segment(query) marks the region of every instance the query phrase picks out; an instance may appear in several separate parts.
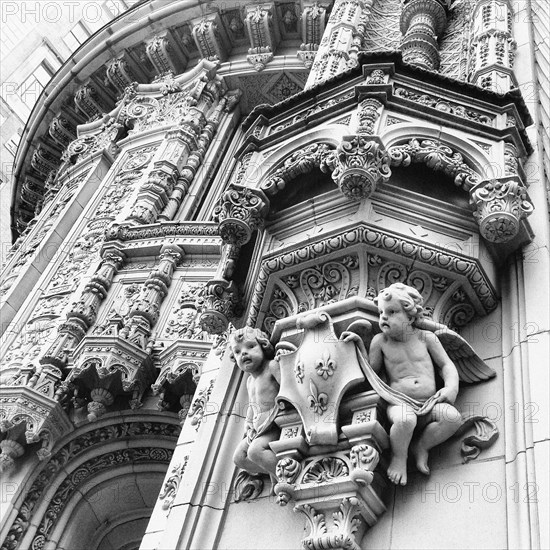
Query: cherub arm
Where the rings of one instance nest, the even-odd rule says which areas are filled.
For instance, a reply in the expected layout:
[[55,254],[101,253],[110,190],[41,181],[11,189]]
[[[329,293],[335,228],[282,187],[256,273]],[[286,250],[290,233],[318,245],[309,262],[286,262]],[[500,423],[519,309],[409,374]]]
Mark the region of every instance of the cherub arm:
[[424,331],[424,335],[428,351],[434,363],[438,368],[444,383],[444,387],[437,392],[434,396],[438,402],[446,402],[453,404],[457,397],[459,386],[459,377],[458,372],[454,364],[450,358],[436,335],[428,331]]

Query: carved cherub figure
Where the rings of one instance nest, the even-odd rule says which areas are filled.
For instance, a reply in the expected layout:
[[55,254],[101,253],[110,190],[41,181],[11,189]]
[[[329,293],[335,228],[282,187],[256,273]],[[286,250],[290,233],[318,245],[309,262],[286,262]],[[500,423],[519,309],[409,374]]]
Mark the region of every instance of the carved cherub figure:
[[230,356],[242,371],[249,374],[247,381],[248,400],[246,422],[246,436],[239,445],[234,455],[234,463],[251,474],[268,473],[274,480],[277,461],[275,453],[271,450],[269,443],[279,438],[279,430],[273,422],[278,410],[275,400],[278,393],[280,384],[280,376],[279,363],[274,358],[274,349],[265,333],[259,330],[247,327],[238,330],[231,334],[229,340]]
[[[371,342],[368,357],[363,342],[351,325],[341,338],[347,341],[354,340],[360,349],[359,359],[366,376],[373,388],[388,404],[387,415],[391,424],[390,439],[392,455],[387,475],[394,484],[407,484],[407,460],[410,447],[419,471],[429,475],[428,458],[430,449],[451,437],[462,425],[462,416],[453,405],[459,391],[459,380],[477,381],[489,378],[495,374],[473,351],[461,337],[444,326],[423,318],[423,299],[415,288],[396,282],[380,292],[375,302],[379,310],[379,325],[382,332],[375,335]],[[443,382],[443,388],[436,389],[436,368]],[[460,374],[446,350],[454,357],[459,357]],[[387,384],[376,375],[384,371]]]

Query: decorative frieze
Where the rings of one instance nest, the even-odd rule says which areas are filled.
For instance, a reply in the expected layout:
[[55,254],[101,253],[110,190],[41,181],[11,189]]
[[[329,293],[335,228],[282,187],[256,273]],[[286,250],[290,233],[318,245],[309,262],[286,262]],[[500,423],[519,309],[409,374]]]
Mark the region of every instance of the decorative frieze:
[[483,181],[470,190],[470,204],[475,207],[474,216],[478,222],[482,236],[487,240],[494,243],[505,243],[510,241],[518,235],[521,221],[532,213],[534,207],[521,180],[516,175],[503,178]]
[[447,12],[451,4],[450,0],[405,0],[401,14],[400,27],[403,37],[401,48],[404,61],[431,70],[438,70],[440,61],[439,54],[438,38],[445,29],[447,21]]
[[273,59],[274,53],[280,39],[278,24],[273,20],[275,16],[275,8],[273,3],[250,6],[245,6],[246,14],[244,21],[250,42],[247,59],[257,72],[263,70],[269,62]]

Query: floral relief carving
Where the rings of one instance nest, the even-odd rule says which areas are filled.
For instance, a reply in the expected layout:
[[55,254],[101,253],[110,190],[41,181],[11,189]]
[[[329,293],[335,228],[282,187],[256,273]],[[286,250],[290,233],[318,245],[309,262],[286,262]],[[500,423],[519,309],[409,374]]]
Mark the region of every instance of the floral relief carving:
[[166,480],[160,493],[158,498],[162,501],[162,510],[170,510],[180,485],[181,478],[182,478],[189,460],[189,456],[187,455],[183,457],[183,462],[173,466],[170,475]]

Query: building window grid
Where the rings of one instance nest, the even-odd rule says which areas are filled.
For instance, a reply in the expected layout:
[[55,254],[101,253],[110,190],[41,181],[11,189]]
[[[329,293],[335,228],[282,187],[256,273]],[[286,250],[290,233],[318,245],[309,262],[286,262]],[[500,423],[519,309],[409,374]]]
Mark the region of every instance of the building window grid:
[[75,50],[89,38],[92,34],[85,24],[80,20],[69,32],[63,39],[66,45],[73,51]]
[[52,77],[54,73],[53,69],[45,62],[42,62],[24,82],[19,86],[18,93],[22,100],[28,107],[32,108],[38,99],[42,91]]

